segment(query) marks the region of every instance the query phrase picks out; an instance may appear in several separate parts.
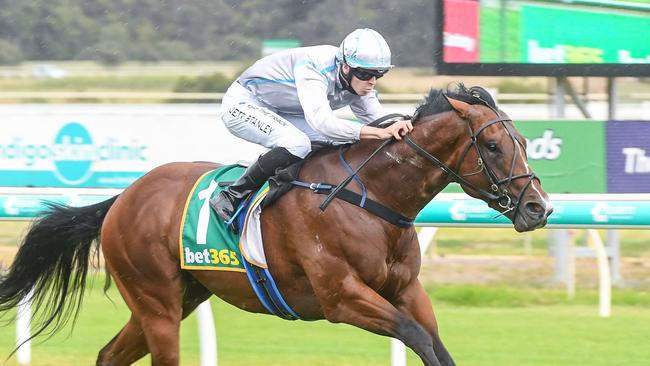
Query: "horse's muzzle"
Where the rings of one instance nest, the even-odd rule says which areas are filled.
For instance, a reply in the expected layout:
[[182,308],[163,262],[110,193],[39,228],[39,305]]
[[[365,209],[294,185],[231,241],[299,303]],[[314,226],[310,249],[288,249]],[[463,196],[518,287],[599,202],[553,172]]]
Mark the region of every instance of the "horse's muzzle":
[[540,228],[544,227],[547,223],[548,218],[553,211],[553,204],[549,201],[529,201],[522,205],[521,205],[519,214],[514,223],[515,230],[519,232],[531,231]]

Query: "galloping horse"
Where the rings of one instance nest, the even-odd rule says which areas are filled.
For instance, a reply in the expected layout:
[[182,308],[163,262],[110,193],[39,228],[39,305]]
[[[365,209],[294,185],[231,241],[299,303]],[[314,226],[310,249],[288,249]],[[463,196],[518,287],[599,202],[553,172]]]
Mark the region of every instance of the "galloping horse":
[[[179,226],[186,198],[197,178],[218,165],[210,163],[171,163],[152,170],[114,198],[86,207],[53,206],[32,224],[10,269],[0,279],[0,311],[4,311],[31,297],[43,320],[35,335],[47,329],[57,331],[80,308],[90,254],[101,245],[107,269],[132,313],[130,320],[98,354],[97,365],[129,365],[150,352],[153,365],[179,365],[179,322],[213,294],[234,305],[249,312],[266,313],[243,272],[184,270],[179,267]],[[324,212],[319,208],[324,196],[296,187],[261,212],[264,247],[269,269],[288,304],[304,319],[347,323],[374,333],[397,338],[413,350],[426,366],[455,364],[442,343],[432,305],[418,278],[420,257],[416,231],[412,225],[397,225],[342,200],[334,199]],[[414,130],[400,141],[384,144],[380,141],[362,141],[349,146],[343,155],[352,167],[361,165],[374,151],[376,155],[356,174],[367,188],[367,196],[402,217],[412,218],[451,181],[458,182],[468,194],[481,199],[510,219],[517,231],[528,231],[544,226],[553,208],[526,160],[525,141],[485,90],[479,87],[466,88],[462,84],[447,90],[432,90],[413,118]],[[298,176],[304,182],[342,182],[349,174],[340,164],[336,149],[321,149],[306,161]]]

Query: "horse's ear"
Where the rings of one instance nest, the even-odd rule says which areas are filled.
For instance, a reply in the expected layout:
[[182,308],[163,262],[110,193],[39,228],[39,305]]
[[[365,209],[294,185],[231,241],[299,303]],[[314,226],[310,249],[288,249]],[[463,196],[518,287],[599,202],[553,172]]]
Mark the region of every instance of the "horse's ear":
[[469,116],[470,112],[470,104],[467,103],[459,100],[450,98],[446,96],[445,97],[451,106],[462,118],[466,118]]

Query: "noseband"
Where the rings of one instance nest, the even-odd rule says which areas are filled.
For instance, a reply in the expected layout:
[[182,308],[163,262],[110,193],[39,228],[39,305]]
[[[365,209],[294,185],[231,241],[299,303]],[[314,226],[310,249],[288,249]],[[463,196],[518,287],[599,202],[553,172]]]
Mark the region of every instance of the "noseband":
[[[513,122],[509,117],[502,116],[500,112],[478,96],[474,95],[495,113],[497,117],[481,125],[475,132],[469,120],[463,119],[467,124],[471,142],[467,144],[455,170],[451,168],[413,141],[409,135],[404,136],[405,142],[419,154],[441,169],[451,177],[451,181],[464,185],[479,193],[488,203],[496,202],[504,210],[499,216],[514,210],[513,223],[516,218],[522,198],[534,179],[539,180],[534,172],[517,175],[513,174],[516,161],[517,143],[525,151],[524,144],[517,138],[513,126],[504,122]],[[486,164],[486,160],[478,145],[478,138],[485,129],[498,123],[502,124],[513,141],[513,155],[510,170],[508,177],[500,179],[493,170]],[[477,163],[479,170],[461,176],[458,172],[467,154],[473,146],[477,152],[478,158]],[[490,191],[485,190],[471,183],[464,177],[477,174],[482,171],[485,173],[490,183]],[[514,200],[509,189],[510,185],[515,179],[528,178],[528,180],[518,196]]]

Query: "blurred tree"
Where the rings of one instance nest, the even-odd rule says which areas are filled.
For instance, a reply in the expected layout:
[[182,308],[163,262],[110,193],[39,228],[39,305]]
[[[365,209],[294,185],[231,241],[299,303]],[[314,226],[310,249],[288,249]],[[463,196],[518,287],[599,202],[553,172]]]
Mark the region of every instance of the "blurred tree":
[[23,61],[23,57],[22,53],[18,47],[14,44],[6,40],[0,39],[0,64],[5,65],[12,65],[17,64]]
[[170,59],[179,60],[251,60],[259,57],[261,41],[270,38],[296,38],[304,45],[327,44],[338,45],[346,34],[358,27],[372,27],[385,36],[394,54],[394,63],[399,66],[432,66],[433,39],[433,0],[329,0],[325,1],[309,0],[192,0],[32,0],[28,1],[0,0],[0,37],[16,47],[25,58],[34,60],[91,59],[111,63],[129,60],[153,61]]

